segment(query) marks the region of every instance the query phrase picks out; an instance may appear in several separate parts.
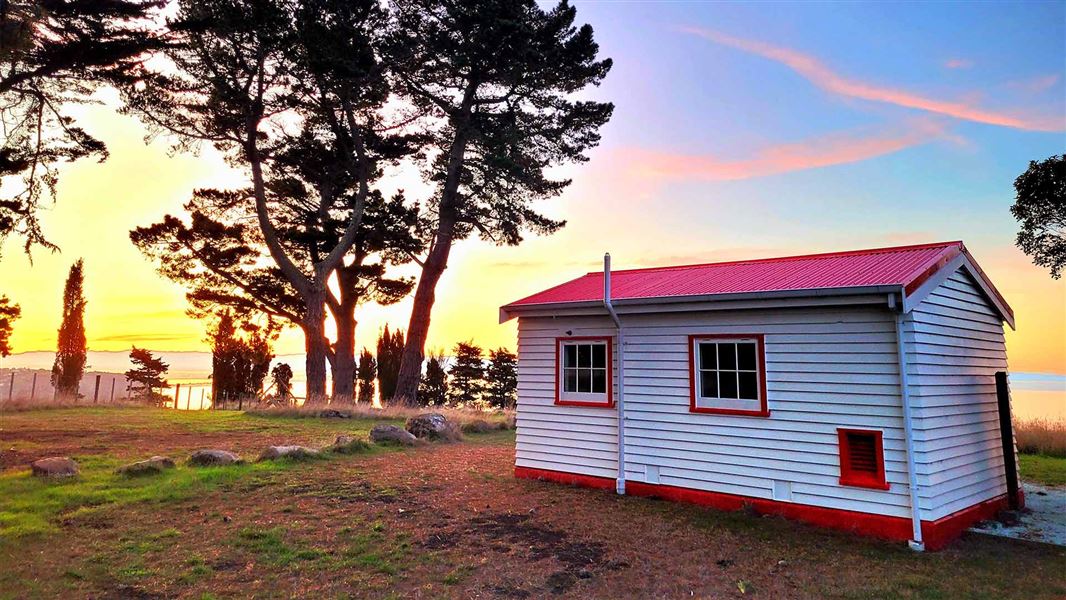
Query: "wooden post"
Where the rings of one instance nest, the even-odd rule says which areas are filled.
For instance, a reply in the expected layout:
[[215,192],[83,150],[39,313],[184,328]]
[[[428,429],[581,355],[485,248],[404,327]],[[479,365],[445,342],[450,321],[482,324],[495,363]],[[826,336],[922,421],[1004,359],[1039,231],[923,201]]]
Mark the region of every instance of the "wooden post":
[[117,377],[113,375],[112,382],[112,383],[110,395],[110,403],[114,403],[114,398],[115,388]]
[[94,404],[98,403],[99,392],[100,388],[101,376],[102,375],[98,374],[95,376],[94,395]]
[[35,393],[37,378],[37,373],[35,370],[32,376],[31,392],[30,399],[32,402],[35,398]]
[[205,388],[201,387],[201,394],[199,404],[199,410],[203,410],[203,405],[205,397]]
[[9,402],[13,400],[14,384],[15,374],[13,369],[10,376],[9,399],[8,397]]
[[178,411],[178,401],[180,393],[180,389],[181,385],[180,383],[176,384],[175,388],[174,403],[174,409]]
[[1006,372],[1000,371],[995,373],[995,379],[997,394],[1001,439],[1006,480],[1008,501],[1008,505],[1011,510],[1016,510],[1020,509],[1017,468],[1011,410],[1009,389]]

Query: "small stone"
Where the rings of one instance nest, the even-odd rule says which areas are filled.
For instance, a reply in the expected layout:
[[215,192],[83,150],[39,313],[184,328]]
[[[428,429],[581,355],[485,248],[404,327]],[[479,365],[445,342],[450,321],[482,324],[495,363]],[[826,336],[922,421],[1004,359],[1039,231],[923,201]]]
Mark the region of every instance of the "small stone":
[[318,415],[321,418],[338,418],[345,419],[352,418],[350,414],[339,410],[333,409],[326,409],[319,412]]
[[34,476],[51,478],[70,477],[76,476],[79,472],[77,463],[69,457],[50,457],[48,458],[40,459],[31,463],[31,469]]
[[135,462],[121,467],[116,470],[116,473],[130,477],[152,475],[161,473],[167,469],[174,468],[175,464],[173,460],[167,457],[159,456],[154,456],[149,459]]
[[379,424],[374,426],[370,432],[370,439],[376,443],[397,443],[408,446],[416,444],[419,440],[409,432],[392,425]]
[[349,435],[339,435],[335,440],[334,444],[327,448],[328,451],[341,454],[356,454],[367,450],[371,447],[368,442],[361,438]]
[[244,462],[237,454],[228,451],[216,449],[202,449],[194,452],[188,459],[188,464],[194,466],[215,466],[237,464]]
[[283,445],[281,446],[269,446],[258,456],[258,461],[275,460],[283,458],[288,458],[294,460],[304,460],[318,456],[318,451],[313,449],[297,445]]

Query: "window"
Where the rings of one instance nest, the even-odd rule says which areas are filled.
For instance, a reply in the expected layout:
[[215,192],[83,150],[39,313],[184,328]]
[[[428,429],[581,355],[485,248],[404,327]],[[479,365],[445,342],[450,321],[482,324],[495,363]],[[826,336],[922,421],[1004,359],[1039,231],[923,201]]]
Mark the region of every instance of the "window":
[[850,486],[887,490],[889,486],[886,481],[883,453],[882,431],[842,429],[838,431],[840,462],[840,484]]
[[556,404],[565,405],[613,407],[612,383],[612,364],[611,337],[571,337],[557,339],[557,379]]
[[716,335],[712,336],[690,336],[689,343],[691,391],[690,411],[695,412],[759,416],[769,416],[766,398],[764,360],[764,341],[762,335]]

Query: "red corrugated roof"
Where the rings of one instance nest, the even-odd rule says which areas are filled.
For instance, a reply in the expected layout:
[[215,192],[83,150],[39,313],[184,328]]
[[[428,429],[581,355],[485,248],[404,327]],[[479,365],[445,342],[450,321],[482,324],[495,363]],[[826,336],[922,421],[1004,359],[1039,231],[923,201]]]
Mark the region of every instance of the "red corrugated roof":
[[[726,294],[776,292],[886,286],[902,286],[908,294],[948,262],[966,251],[961,241],[742,261],[612,271],[611,294],[613,300],[664,298]],[[603,272],[592,272],[583,276],[509,304],[504,309],[539,305],[603,300]]]

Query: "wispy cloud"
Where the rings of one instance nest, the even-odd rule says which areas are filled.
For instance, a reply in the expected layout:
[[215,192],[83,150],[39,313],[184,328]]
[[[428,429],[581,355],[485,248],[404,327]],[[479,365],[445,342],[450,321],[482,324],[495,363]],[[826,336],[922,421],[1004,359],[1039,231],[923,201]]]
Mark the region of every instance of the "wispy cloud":
[[774,145],[761,149],[748,159],[729,159],[716,156],[670,153],[636,149],[624,150],[623,162],[630,173],[650,178],[691,179],[710,181],[740,180],[803,170],[857,162],[892,153],[940,138],[947,138],[948,134],[943,124],[929,120],[918,120],[899,128],[876,131],[866,130],[832,134],[799,142]]
[[954,58],[946,60],[943,64],[943,66],[949,69],[967,69],[972,67],[974,63],[970,59]]
[[1027,79],[1010,82],[1007,86],[1031,94],[1039,94],[1057,85],[1062,77],[1058,74],[1048,74]]
[[891,104],[948,116],[959,119],[1026,130],[1047,131],[1060,131],[1066,127],[1061,118],[1053,118],[1024,116],[981,108],[968,101],[945,101],[906,91],[846,77],[836,72],[815,57],[791,49],[774,46],[760,41],[743,39],[696,27],[682,27],[682,31],[784,64],[824,90],[843,96]]

